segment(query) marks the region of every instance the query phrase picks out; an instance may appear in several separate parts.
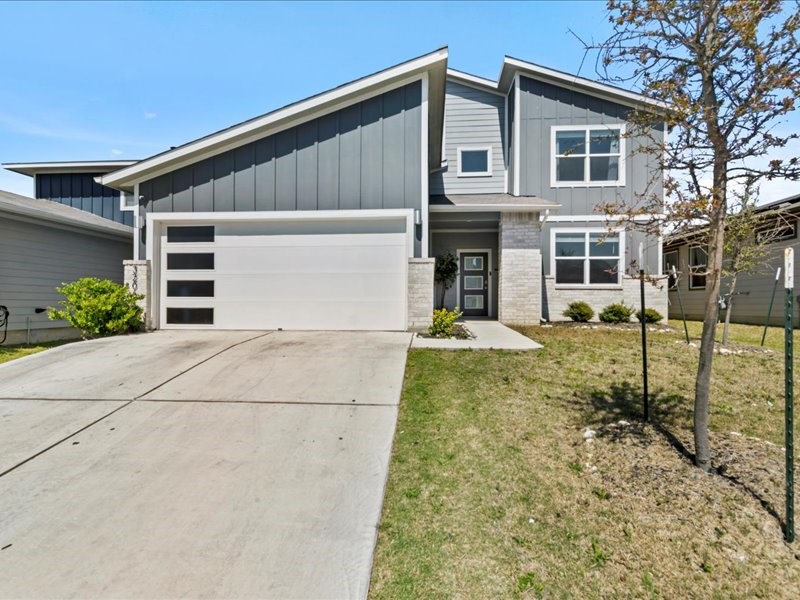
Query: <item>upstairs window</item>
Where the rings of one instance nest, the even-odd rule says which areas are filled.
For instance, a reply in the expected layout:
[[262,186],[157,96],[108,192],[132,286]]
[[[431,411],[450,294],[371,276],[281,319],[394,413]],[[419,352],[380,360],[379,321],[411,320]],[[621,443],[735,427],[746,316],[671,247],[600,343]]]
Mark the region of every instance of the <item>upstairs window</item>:
[[553,126],[551,132],[552,161],[551,166],[551,187],[590,186],[624,186],[624,126],[597,125],[596,126]]
[[481,148],[458,148],[457,152],[458,164],[458,177],[470,177],[491,176],[492,153],[490,147],[485,147]]
[[568,231],[570,232],[555,232],[553,250],[555,283],[559,285],[587,286],[620,286],[620,266],[623,247],[622,232],[609,233],[604,231]]
[[689,247],[689,289],[705,289],[706,285],[707,253],[705,248],[698,246]]

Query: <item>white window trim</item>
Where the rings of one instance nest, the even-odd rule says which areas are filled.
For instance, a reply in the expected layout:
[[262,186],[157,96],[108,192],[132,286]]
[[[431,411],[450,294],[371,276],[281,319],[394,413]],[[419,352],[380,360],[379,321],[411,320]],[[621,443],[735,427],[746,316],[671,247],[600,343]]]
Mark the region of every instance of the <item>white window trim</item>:
[[[623,283],[625,252],[625,232],[624,228],[615,228],[610,230],[606,228],[588,227],[582,228],[552,228],[550,238],[550,272],[556,289],[623,289]],[[589,234],[594,233],[617,234],[619,237],[619,256],[618,254],[619,266],[617,276],[618,280],[616,284],[591,284],[589,283],[577,284],[556,283],[556,251],[555,249],[557,233],[580,233],[584,234],[586,247],[586,256],[583,257],[584,263],[584,282],[587,276],[585,263],[589,260],[588,247],[590,237]]]
[[[586,187],[625,187],[625,179],[626,148],[625,139],[626,127],[624,123],[614,124],[551,126],[550,163],[550,183],[552,188]],[[588,136],[590,131],[603,130],[610,130],[618,129],[620,133],[620,143],[618,177],[617,181],[592,181],[588,179],[590,174],[589,163],[590,156],[617,156],[617,153],[593,155],[589,154],[589,143]],[[557,171],[556,134],[561,131],[586,131],[587,152],[584,157],[584,181],[578,181],[560,182],[556,180]]]
[[[492,146],[464,146],[462,147],[457,147],[457,177],[491,177],[493,168],[492,157]],[[462,161],[461,156],[463,151],[487,151],[487,171],[477,172],[462,172]]]
[[692,265],[692,249],[698,248],[704,251],[706,255],[706,261],[704,266],[706,270],[708,266],[708,252],[706,248],[700,245],[692,245],[688,247],[687,263],[688,269],[688,290],[706,290],[706,283],[702,286],[696,286],[692,285],[692,269],[701,265]]

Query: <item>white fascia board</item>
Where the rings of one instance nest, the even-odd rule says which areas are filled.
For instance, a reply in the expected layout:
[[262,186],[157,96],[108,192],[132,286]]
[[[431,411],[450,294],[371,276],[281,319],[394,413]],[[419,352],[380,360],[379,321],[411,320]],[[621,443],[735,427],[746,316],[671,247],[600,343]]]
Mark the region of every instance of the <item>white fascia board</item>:
[[32,177],[37,174],[52,173],[92,173],[100,170],[111,171],[136,164],[136,160],[129,160],[125,161],[84,161],[62,162],[42,162],[20,163],[3,163],[2,167],[7,170]]
[[[429,238],[428,234],[429,226],[428,210],[429,200],[429,180],[428,157],[429,134],[428,123],[428,109],[429,81],[427,73],[423,73],[422,78],[421,113],[421,190],[420,188],[421,197],[420,208],[422,220],[420,258],[428,258],[429,254]],[[442,144],[442,148],[444,152],[444,136],[443,134]],[[412,237],[412,246],[411,251],[413,257],[414,251]]]
[[205,158],[256,140],[314,117],[322,116],[354,102],[360,101],[419,79],[433,65],[446,61],[448,56],[447,47],[434,52],[293,104],[210,135],[103,176],[100,183],[109,187],[129,186],[138,181],[151,178]]
[[502,96],[504,95],[498,89],[498,82],[452,69],[448,68],[447,71],[447,78],[472,87],[476,87],[487,92]]
[[540,78],[546,81],[555,83],[564,87],[637,108],[646,106],[666,112],[670,107],[667,103],[651,99],[643,95],[574,75],[570,75],[565,73],[509,57],[505,57],[501,73],[507,66],[511,69],[515,69],[536,78]]
[[635,215],[632,219],[626,215],[616,215],[612,216],[598,215],[568,215],[550,216],[548,219],[549,222],[579,223],[586,222],[607,222],[624,221],[643,222],[660,221],[665,219],[667,215],[659,214],[655,214]]

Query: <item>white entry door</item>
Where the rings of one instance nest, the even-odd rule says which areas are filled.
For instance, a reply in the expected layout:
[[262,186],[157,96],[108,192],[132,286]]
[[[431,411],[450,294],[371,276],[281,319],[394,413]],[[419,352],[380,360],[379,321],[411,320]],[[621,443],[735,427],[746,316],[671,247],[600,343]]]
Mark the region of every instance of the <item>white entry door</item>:
[[348,330],[406,330],[406,313],[408,240],[406,219],[303,220],[164,222],[160,224],[159,321],[162,328]]

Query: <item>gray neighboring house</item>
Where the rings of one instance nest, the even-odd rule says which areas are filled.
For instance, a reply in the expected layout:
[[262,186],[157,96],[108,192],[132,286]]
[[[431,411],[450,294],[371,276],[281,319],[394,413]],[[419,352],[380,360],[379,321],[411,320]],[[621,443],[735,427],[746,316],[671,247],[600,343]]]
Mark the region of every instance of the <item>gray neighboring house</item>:
[[55,305],[62,298],[56,291],[56,286],[86,276],[112,279],[121,283],[123,279],[123,261],[131,257],[133,232],[131,227],[84,211],[47,200],[30,198],[0,190],[0,305],[7,306],[10,314],[6,344],[29,343],[58,339],[78,337],[79,333],[62,321],[50,321],[44,308]]
[[[496,81],[448,69],[448,48],[443,48],[94,178],[97,184],[118,191],[121,210],[134,218],[133,261],[126,264],[126,279],[138,282],[137,291],[145,294],[148,325],[153,328],[283,329],[419,329],[429,325],[434,304],[434,257],[448,251],[458,256],[461,273],[446,299],[448,307],[458,306],[468,315],[521,325],[559,319],[568,301],[585,299],[598,310],[612,301],[633,302],[639,293],[628,267],[643,243],[647,272],[661,275],[661,238],[643,236],[625,225],[607,236],[605,218],[594,210],[599,203],[621,196],[633,200],[653,179],[657,162],[633,151],[639,140],[626,136],[626,116],[634,109],[662,112],[663,106],[633,93],[506,56]],[[650,305],[666,313],[667,295],[665,286],[648,288]]]
[[[766,322],[771,297],[778,268],[783,268],[785,248],[792,247],[798,253],[797,219],[800,214],[800,194],[759,206],[757,212],[763,213],[778,210],[781,216],[779,224],[766,226],[771,240],[766,247],[767,255],[762,266],[749,274],[739,274],[730,321],[736,323],[762,325]],[[675,267],[679,277],[669,279],[669,319],[681,319],[680,301],[682,301],[687,320],[702,320],[704,316],[704,304],[706,300],[706,278],[700,272],[706,264],[707,252],[705,246],[692,231],[665,237],[663,256],[663,271],[668,274]],[[781,272],[775,303],[770,318],[770,324],[776,326],[784,324],[783,281],[783,272]],[[800,302],[795,302],[794,324],[800,326]],[[800,281],[800,261],[795,261],[795,281]],[[726,292],[728,283],[723,279],[722,292]],[[720,318],[725,319],[724,309]]]

